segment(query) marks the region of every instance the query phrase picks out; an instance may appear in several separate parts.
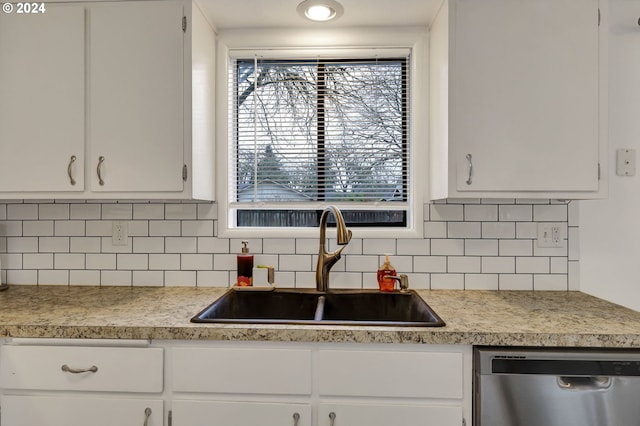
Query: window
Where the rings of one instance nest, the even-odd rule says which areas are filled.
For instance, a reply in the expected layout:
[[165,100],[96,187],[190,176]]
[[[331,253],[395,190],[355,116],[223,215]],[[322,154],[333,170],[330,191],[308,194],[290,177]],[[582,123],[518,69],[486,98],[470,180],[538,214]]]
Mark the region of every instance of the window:
[[363,58],[296,60],[239,56],[231,61],[229,73],[229,191],[230,225],[237,228],[270,227],[317,227],[323,207],[330,204],[339,205],[349,227],[395,227],[406,228],[409,221],[411,198],[409,171],[409,80],[409,53],[402,56]]

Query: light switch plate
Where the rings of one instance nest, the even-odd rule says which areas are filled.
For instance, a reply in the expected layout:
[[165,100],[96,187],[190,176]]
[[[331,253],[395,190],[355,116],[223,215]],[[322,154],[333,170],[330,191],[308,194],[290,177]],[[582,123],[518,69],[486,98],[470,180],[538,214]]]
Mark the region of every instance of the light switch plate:
[[635,149],[618,149],[617,151],[616,166],[616,174],[619,176],[635,176],[636,172],[636,153]]

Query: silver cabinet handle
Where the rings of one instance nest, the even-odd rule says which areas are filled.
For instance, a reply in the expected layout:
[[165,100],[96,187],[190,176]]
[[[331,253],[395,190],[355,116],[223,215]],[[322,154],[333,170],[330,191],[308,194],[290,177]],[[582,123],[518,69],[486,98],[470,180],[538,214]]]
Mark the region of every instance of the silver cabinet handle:
[[152,412],[151,408],[147,407],[144,412],[145,415],[144,420],[143,426],[148,426],[148,422]]
[[468,162],[468,179],[466,180],[466,184],[469,185],[473,184],[472,183],[473,167],[472,159],[472,155],[467,153],[466,158]]
[[81,369],[72,368],[67,365],[68,364],[63,364],[61,368],[62,371],[71,373],[75,374],[91,372],[91,373],[95,373],[98,371],[98,367],[94,365],[89,368]]
[[99,161],[97,167],[97,174],[99,182],[99,185],[103,186],[104,184],[104,180],[103,180],[101,171],[103,162],[104,162],[105,158],[104,156],[100,156],[99,159]]
[[76,184],[76,180],[73,178],[72,173],[72,166],[75,161],[76,161],[77,157],[74,155],[73,154],[70,158],[70,159],[67,170],[68,175],[70,183],[72,186]]
[[296,412],[293,414],[294,426],[298,426],[298,425],[300,418],[300,414]]
[[334,426],[335,422],[336,415],[335,412],[330,412],[329,415],[330,422],[330,426]]

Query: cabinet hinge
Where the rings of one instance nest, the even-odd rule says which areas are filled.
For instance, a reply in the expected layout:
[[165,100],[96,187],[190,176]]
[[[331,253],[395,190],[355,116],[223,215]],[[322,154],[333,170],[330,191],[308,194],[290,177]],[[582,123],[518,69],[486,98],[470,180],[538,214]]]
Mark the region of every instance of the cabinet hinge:
[[188,176],[188,168],[186,164],[184,164],[182,170],[182,178],[186,183]]
[[182,28],[183,32],[186,32],[187,26],[187,18],[188,17],[184,16],[182,18]]
[[172,412],[173,411],[169,410],[168,415],[168,426],[172,426]]

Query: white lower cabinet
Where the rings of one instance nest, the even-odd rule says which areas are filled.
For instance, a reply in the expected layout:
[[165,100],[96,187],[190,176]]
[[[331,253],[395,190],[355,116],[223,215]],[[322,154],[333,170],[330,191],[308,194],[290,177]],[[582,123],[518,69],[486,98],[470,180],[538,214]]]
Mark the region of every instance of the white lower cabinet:
[[172,384],[170,395],[171,426],[274,426],[278,425],[299,426],[452,426],[471,425],[471,346],[451,345],[335,344],[321,343],[226,342],[196,342],[183,345],[168,343],[168,370]]
[[15,339],[4,343],[0,349],[1,422],[3,426],[160,426],[164,424],[164,401],[162,394],[164,387],[164,348],[148,347],[149,341],[105,341],[53,339]]

